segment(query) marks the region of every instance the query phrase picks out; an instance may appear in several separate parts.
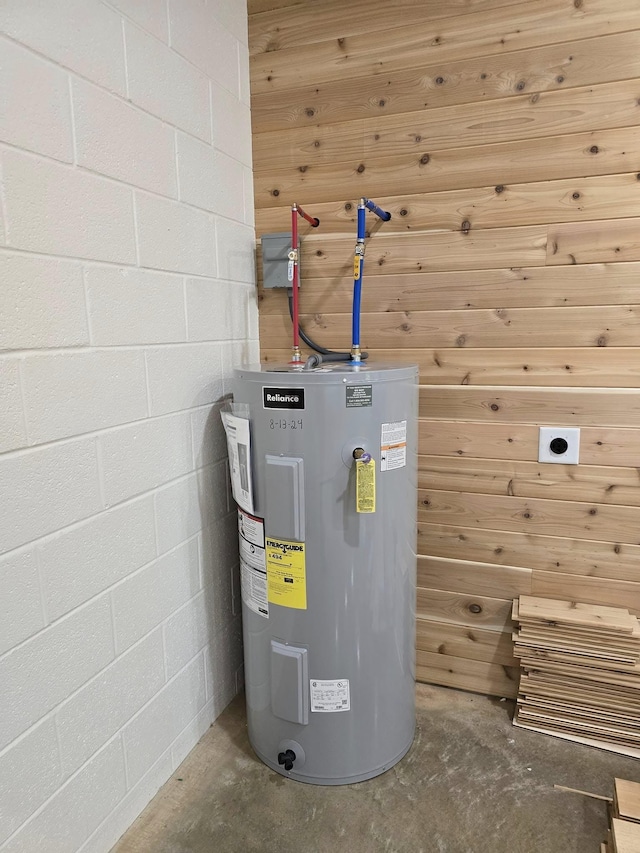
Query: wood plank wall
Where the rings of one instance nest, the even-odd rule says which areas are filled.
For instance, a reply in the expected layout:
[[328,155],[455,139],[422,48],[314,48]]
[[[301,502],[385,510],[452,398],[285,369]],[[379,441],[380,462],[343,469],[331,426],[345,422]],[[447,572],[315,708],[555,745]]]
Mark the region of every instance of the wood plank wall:
[[[362,324],[364,347],[384,357],[419,362],[421,372],[418,678],[501,696],[516,693],[509,618],[512,598],[523,592],[640,608],[640,1],[630,0],[249,0],[255,196],[258,233],[289,230],[289,205],[295,200],[322,219],[317,233],[303,224],[301,309],[308,332],[325,345],[348,349],[356,204],[365,194],[392,212],[392,221],[381,226],[369,213]],[[287,358],[290,330],[284,292],[261,292],[261,341],[264,361]],[[581,464],[577,468],[536,463],[539,424],[582,427]]]

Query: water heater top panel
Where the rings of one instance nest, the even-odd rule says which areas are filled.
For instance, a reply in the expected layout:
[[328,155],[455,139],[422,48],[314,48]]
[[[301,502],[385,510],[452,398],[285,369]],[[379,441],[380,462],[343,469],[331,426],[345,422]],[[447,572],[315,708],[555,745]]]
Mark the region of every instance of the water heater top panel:
[[381,382],[415,378],[418,373],[418,366],[414,364],[405,365],[396,363],[370,362],[358,364],[346,362],[323,364],[317,368],[307,370],[289,364],[275,365],[262,364],[249,366],[245,368],[236,368],[234,372],[237,379],[264,382],[277,382],[284,385],[309,384],[333,384],[337,381],[348,383],[354,381]]

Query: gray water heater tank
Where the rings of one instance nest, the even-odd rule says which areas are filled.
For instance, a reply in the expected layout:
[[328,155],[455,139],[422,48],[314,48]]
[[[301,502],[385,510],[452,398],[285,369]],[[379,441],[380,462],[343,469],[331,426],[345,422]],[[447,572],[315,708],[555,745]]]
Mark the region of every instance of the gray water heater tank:
[[257,755],[266,765],[294,780],[333,786],[365,780],[384,772],[402,758],[413,742],[414,726],[418,367],[346,362],[308,371],[290,367],[240,369],[235,372],[234,405],[249,412],[254,505],[252,514],[239,509],[246,695],[249,739]]

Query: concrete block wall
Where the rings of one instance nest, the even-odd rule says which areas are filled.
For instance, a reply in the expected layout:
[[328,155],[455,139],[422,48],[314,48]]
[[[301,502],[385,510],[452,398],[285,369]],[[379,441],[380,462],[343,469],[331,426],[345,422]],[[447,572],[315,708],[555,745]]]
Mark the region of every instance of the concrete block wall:
[[109,850],[236,692],[242,680],[236,522],[230,497],[219,409],[233,366],[258,357],[246,9],[240,0],[5,0],[0,5],[0,555],[0,850],[4,853],[102,853]]

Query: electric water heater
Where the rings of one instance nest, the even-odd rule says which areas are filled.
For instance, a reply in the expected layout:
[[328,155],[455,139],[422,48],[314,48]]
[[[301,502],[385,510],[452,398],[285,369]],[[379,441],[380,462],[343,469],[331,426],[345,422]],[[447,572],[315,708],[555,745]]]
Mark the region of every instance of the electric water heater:
[[395,764],[408,751],[414,736],[414,712],[418,367],[344,362],[303,369],[299,366],[242,368],[235,372],[233,415],[227,422],[234,493],[238,501],[247,714],[250,743],[261,760],[276,771],[299,781],[329,785],[357,782],[376,776]]

